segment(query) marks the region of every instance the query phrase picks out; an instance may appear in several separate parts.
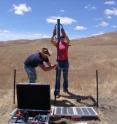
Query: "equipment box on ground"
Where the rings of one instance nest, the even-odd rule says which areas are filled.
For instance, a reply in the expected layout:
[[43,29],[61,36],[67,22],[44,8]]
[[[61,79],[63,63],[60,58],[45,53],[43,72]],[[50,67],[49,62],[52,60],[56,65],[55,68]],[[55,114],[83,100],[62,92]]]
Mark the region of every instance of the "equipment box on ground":
[[12,112],[12,116],[8,122],[8,124],[47,124],[49,123],[50,111],[51,108],[50,103],[50,85],[46,84],[38,84],[36,83],[30,84],[26,83],[28,84],[18,84],[16,85],[17,93],[17,107],[13,113]]

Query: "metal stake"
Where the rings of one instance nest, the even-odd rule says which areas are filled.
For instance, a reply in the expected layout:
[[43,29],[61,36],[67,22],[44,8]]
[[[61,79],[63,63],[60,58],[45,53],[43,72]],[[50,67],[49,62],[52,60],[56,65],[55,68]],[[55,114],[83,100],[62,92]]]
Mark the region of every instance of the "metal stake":
[[97,97],[97,107],[99,107],[99,105],[98,101],[99,97],[98,86],[98,70],[96,70],[96,85]]
[[14,69],[14,84],[13,97],[13,104],[15,104],[15,92],[16,80],[16,69]]

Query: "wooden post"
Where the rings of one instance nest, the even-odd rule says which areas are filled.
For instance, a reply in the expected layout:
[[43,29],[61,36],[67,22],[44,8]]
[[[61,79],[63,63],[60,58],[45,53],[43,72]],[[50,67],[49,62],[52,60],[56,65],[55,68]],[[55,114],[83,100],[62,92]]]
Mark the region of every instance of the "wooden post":
[[97,98],[97,102],[96,106],[99,107],[99,102],[98,104],[99,100],[98,102],[99,97],[98,84],[98,70],[96,70],[96,90]]
[[13,93],[13,104],[15,104],[15,93],[16,81],[16,69],[14,69],[14,80]]

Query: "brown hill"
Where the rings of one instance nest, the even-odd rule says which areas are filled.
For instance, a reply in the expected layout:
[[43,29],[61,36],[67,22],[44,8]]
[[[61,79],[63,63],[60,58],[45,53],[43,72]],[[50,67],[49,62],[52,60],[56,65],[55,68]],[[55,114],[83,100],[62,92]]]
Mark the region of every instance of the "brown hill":
[[[117,39],[117,33],[115,32],[116,33],[112,33],[104,34],[99,36],[95,36],[71,41],[71,45],[72,44],[69,48],[69,59],[70,63],[69,74],[69,90],[77,95],[86,96],[92,95],[95,99],[96,95],[96,79],[95,74],[97,69],[99,73],[99,100],[100,108],[98,111],[101,118],[101,122],[100,122],[95,121],[90,123],[111,123],[112,119],[113,120],[113,124],[117,121],[115,114],[117,111],[117,99],[116,101],[117,95],[117,75]],[[40,40],[27,41],[29,40],[15,41],[8,42],[2,43],[0,43],[0,117],[6,121],[3,123],[7,122],[9,116],[8,115],[12,109],[12,107],[8,108],[9,104],[12,106],[12,100],[13,78],[13,72],[15,68],[17,72],[16,81],[17,83],[22,82],[26,82],[27,80],[27,76],[23,68],[23,63],[26,57],[30,54],[34,52],[35,52],[43,47],[47,47],[51,49],[53,53],[50,59],[54,64],[56,61],[56,47],[52,46],[49,39],[38,39]],[[48,72],[50,73],[42,71],[40,68],[37,68],[38,82],[45,83],[45,82],[49,82],[51,86],[52,90],[52,95],[53,97],[53,92],[55,76],[55,70]],[[83,101],[81,105],[90,105],[87,101]],[[76,106],[80,104],[75,102]]]

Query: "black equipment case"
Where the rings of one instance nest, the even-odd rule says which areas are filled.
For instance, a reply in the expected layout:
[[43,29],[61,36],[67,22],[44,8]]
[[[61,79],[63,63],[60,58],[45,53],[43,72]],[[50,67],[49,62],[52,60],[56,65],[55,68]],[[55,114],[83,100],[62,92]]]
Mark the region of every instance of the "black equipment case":
[[11,118],[8,122],[8,124],[48,124],[49,122],[50,113],[51,109],[50,100],[50,85],[48,84],[31,83],[29,83],[25,84],[18,84],[16,85],[17,93],[17,106],[16,110],[12,113],[12,117]]

